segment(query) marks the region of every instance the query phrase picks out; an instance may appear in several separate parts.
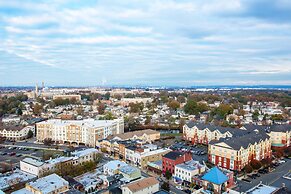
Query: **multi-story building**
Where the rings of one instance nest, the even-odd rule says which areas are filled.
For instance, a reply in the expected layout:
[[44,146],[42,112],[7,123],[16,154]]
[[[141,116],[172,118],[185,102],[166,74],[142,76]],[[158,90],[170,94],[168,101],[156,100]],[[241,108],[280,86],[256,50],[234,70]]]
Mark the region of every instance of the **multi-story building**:
[[32,131],[33,134],[35,131],[35,127],[33,126],[25,126],[27,127],[19,126],[1,126],[0,129],[0,136],[5,137],[6,137],[6,139],[18,141],[16,140],[22,140],[27,138],[29,131]]
[[81,101],[81,95],[77,95],[73,94],[75,95],[71,94],[65,94],[63,95],[55,95],[53,96],[53,100],[60,99],[66,99],[71,100],[75,99],[77,101]]
[[189,184],[191,183],[194,176],[202,173],[205,171],[206,167],[205,165],[199,163],[198,161],[191,160],[184,163],[178,164],[175,167],[175,169],[174,178],[176,182],[183,182],[187,184]]
[[186,162],[193,159],[190,153],[186,153],[175,151],[171,151],[163,156],[162,159],[163,165],[162,163],[163,167],[162,173],[163,172],[164,174],[167,170],[168,171],[172,174],[174,174],[175,170],[175,166],[178,164],[180,164]]
[[223,168],[240,171],[248,164],[253,160],[259,160],[270,158],[272,153],[271,148],[271,141],[269,136],[264,132],[260,132],[256,131],[251,133],[246,134],[240,137],[235,137],[227,139],[222,139],[218,141],[210,141],[208,148],[208,160],[212,163]]
[[44,194],[63,193],[67,193],[65,192],[69,191],[69,183],[65,180],[56,174],[52,174],[45,177],[40,178],[35,181],[30,182],[26,184],[25,188],[21,189],[17,191],[13,192],[13,194],[26,194],[31,193],[40,194]]
[[214,140],[218,140],[222,138],[227,138],[236,136],[240,136],[247,133],[247,130],[240,129],[227,127],[222,127],[213,125],[197,123],[191,121],[189,122],[183,126],[183,139],[192,143],[193,144],[205,144],[207,145],[210,141]]
[[149,145],[145,145],[143,146],[129,146],[125,148],[125,157],[126,161],[132,164],[141,168],[146,168],[148,163],[149,162],[153,162],[159,160],[161,160],[163,156],[164,155],[171,151],[170,149],[166,149],[162,148],[161,149],[157,149],[157,147],[152,147],[152,150]]
[[124,119],[106,120],[96,120],[92,119],[80,120],[68,120],[52,119],[50,120],[44,121],[36,124],[36,137],[39,142],[43,142],[46,138],[50,138],[54,141],[57,141],[61,143],[68,143],[83,144],[94,147],[98,144],[98,140],[104,139],[111,135],[115,135],[120,134],[124,132]]
[[124,133],[116,134],[110,136],[106,139],[113,140],[140,140],[145,143],[150,143],[160,139],[160,132],[155,130],[149,129],[144,129],[146,130],[141,130]]
[[270,132],[269,134],[271,138],[272,147],[276,148],[280,148],[287,147],[291,146],[291,125],[274,125],[270,127]]
[[122,191],[122,194],[142,194],[146,193],[148,194],[152,194],[158,191],[159,191],[159,183],[157,179],[153,177],[149,177],[149,178],[142,179],[138,181],[124,185],[121,187]]
[[35,159],[29,158],[24,158],[24,159],[20,161],[20,170],[31,174],[40,177],[44,175],[45,173],[50,172],[54,172],[57,168],[57,166],[61,164],[63,165],[67,164],[76,165],[81,164],[85,162],[92,161],[96,158],[96,154],[99,152],[95,149],[91,148],[89,149],[88,149],[77,151],[71,153],[72,157],[64,157],[64,156],[53,159],[47,160],[43,162]]

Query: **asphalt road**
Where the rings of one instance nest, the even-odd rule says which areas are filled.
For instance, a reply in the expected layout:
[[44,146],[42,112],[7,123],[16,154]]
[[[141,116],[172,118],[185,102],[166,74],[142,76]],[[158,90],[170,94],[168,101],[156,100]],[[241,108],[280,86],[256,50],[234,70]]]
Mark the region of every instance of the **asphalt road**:
[[283,159],[287,162],[282,164],[281,164],[273,171],[267,174],[260,174],[261,176],[255,179],[250,180],[253,182],[249,183],[242,181],[238,181],[238,189],[241,191],[246,191],[253,187],[257,185],[261,182],[264,184],[277,187],[281,187],[283,182],[291,191],[291,180],[286,179],[281,176],[285,175],[287,172],[291,171],[291,160],[289,159]]

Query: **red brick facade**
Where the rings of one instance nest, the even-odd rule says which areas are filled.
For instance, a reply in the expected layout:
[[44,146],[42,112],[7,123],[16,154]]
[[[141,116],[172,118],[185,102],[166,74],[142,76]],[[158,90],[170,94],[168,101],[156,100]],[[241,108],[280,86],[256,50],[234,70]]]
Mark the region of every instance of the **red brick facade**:
[[190,160],[192,160],[192,155],[189,153],[185,153],[180,157],[176,158],[176,160],[173,160],[169,158],[163,157],[162,160],[162,166],[163,168],[162,172],[164,173],[168,170],[173,174],[174,174],[175,168],[175,166],[178,164],[182,164],[180,163],[186,162]]

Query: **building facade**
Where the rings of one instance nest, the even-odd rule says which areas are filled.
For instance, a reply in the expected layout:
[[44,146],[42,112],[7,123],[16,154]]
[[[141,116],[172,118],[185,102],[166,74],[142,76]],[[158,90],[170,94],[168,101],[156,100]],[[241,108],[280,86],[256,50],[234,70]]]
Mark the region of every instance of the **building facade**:
[[270,137],[266,133],[262,132],[258,133],[259,132],[253,132],[240,137],[217,141],[213,141],[209,143],[208,150],[208,160],[217,166],[227,169],[240,171],[248,164],[253,160],[260,160],[269,158],[272,156],[271,143]]
[[35,132],[35,127],[33,126],[28,126],[24,127],[18,126],[4,127],[0,128],[0,136],[5,137],[10,140],[14,140],[16,141],[26,139],[28,136],[29,131]]
[[275,125],[270,127],[270,132],[269,134],[271,138],[272,147],[277,148],[282,148],[291,146],[291,125]]
[[175,170],[175,166],[178,164],[180,164],[186,162],[190,160],[192,160],[192,155],[189,153],[185,153],[176,151],[172,151],[166,154],[162,157],[162,164],[163,168],[162,172],[165,173],[168,171],[172,174],[174,174]]
[[197,123],[191,121],[189,122],[183,126],[183,139],[192,143],[193,144],[203,144],[208,145],[209,142],[213,140],[218,140],[222,138],[228,138],[239,135],[242,135],[246,133],[246,130],[231,128],[227,127],[223,127],[212,125]]
[[120,134],[124,132],[124,119],[106,120],[96,120],[92,119],[80,120],[68,120],[52,119],[50,120],[44,121],[36,124],[36,133],[37,133],[36,137],[39,142],[43,142],[46,138],[50,138],[54,141],[59,141],[57,142],[64,143],[83,144],[94,147],[98,144],[98,140],[104,139],[111,135],[115,135]]
[[175,167],[174,180],[179,183],[183,182],[186,183],[190,184],[191,183],[194,176],[202,173],[205,171],[206,167],[205,165],[199,163],[198,161],[191,160],[184,163],[178,164]]
[[73,165],[77,165],[81,164],[85,162],[94,161],[98,152],[96,149],[92,148],[88,149],[72,152],[70,157],[65,157],[63,156],[58,158],[47,160],[43,162],[35,159],[29,158],[24,158],[24,159],[20,161],[20,170],[31,174],[40,177],[44,175],[45,173],[49,172],[53,172],[57,169],[58,165],[64,165],[68,164]]

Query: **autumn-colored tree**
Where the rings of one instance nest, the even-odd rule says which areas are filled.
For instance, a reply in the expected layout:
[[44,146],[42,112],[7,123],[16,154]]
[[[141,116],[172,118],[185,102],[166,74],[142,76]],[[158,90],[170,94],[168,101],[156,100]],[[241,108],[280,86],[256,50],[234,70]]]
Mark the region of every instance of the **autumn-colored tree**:
[[33,113],[36,115],[40,115],[42,111],[43,107],[41,104],[36,103],[35,105],[34,103],[33,109]]
[[172,110],[176,110],[180,107],[180,103],[179,102],[175,100],[171,100],[168,104],[168,107],[172,109]]
[[256,160],[252,160],[250,163],[250,164],[252,168],[257,170],[261,168],[262,167],[262,163],[260,161]]
[[247,173],[251,173],[253,170],[252,166],[251,165],[247,165],[244,167],[244,171]]

